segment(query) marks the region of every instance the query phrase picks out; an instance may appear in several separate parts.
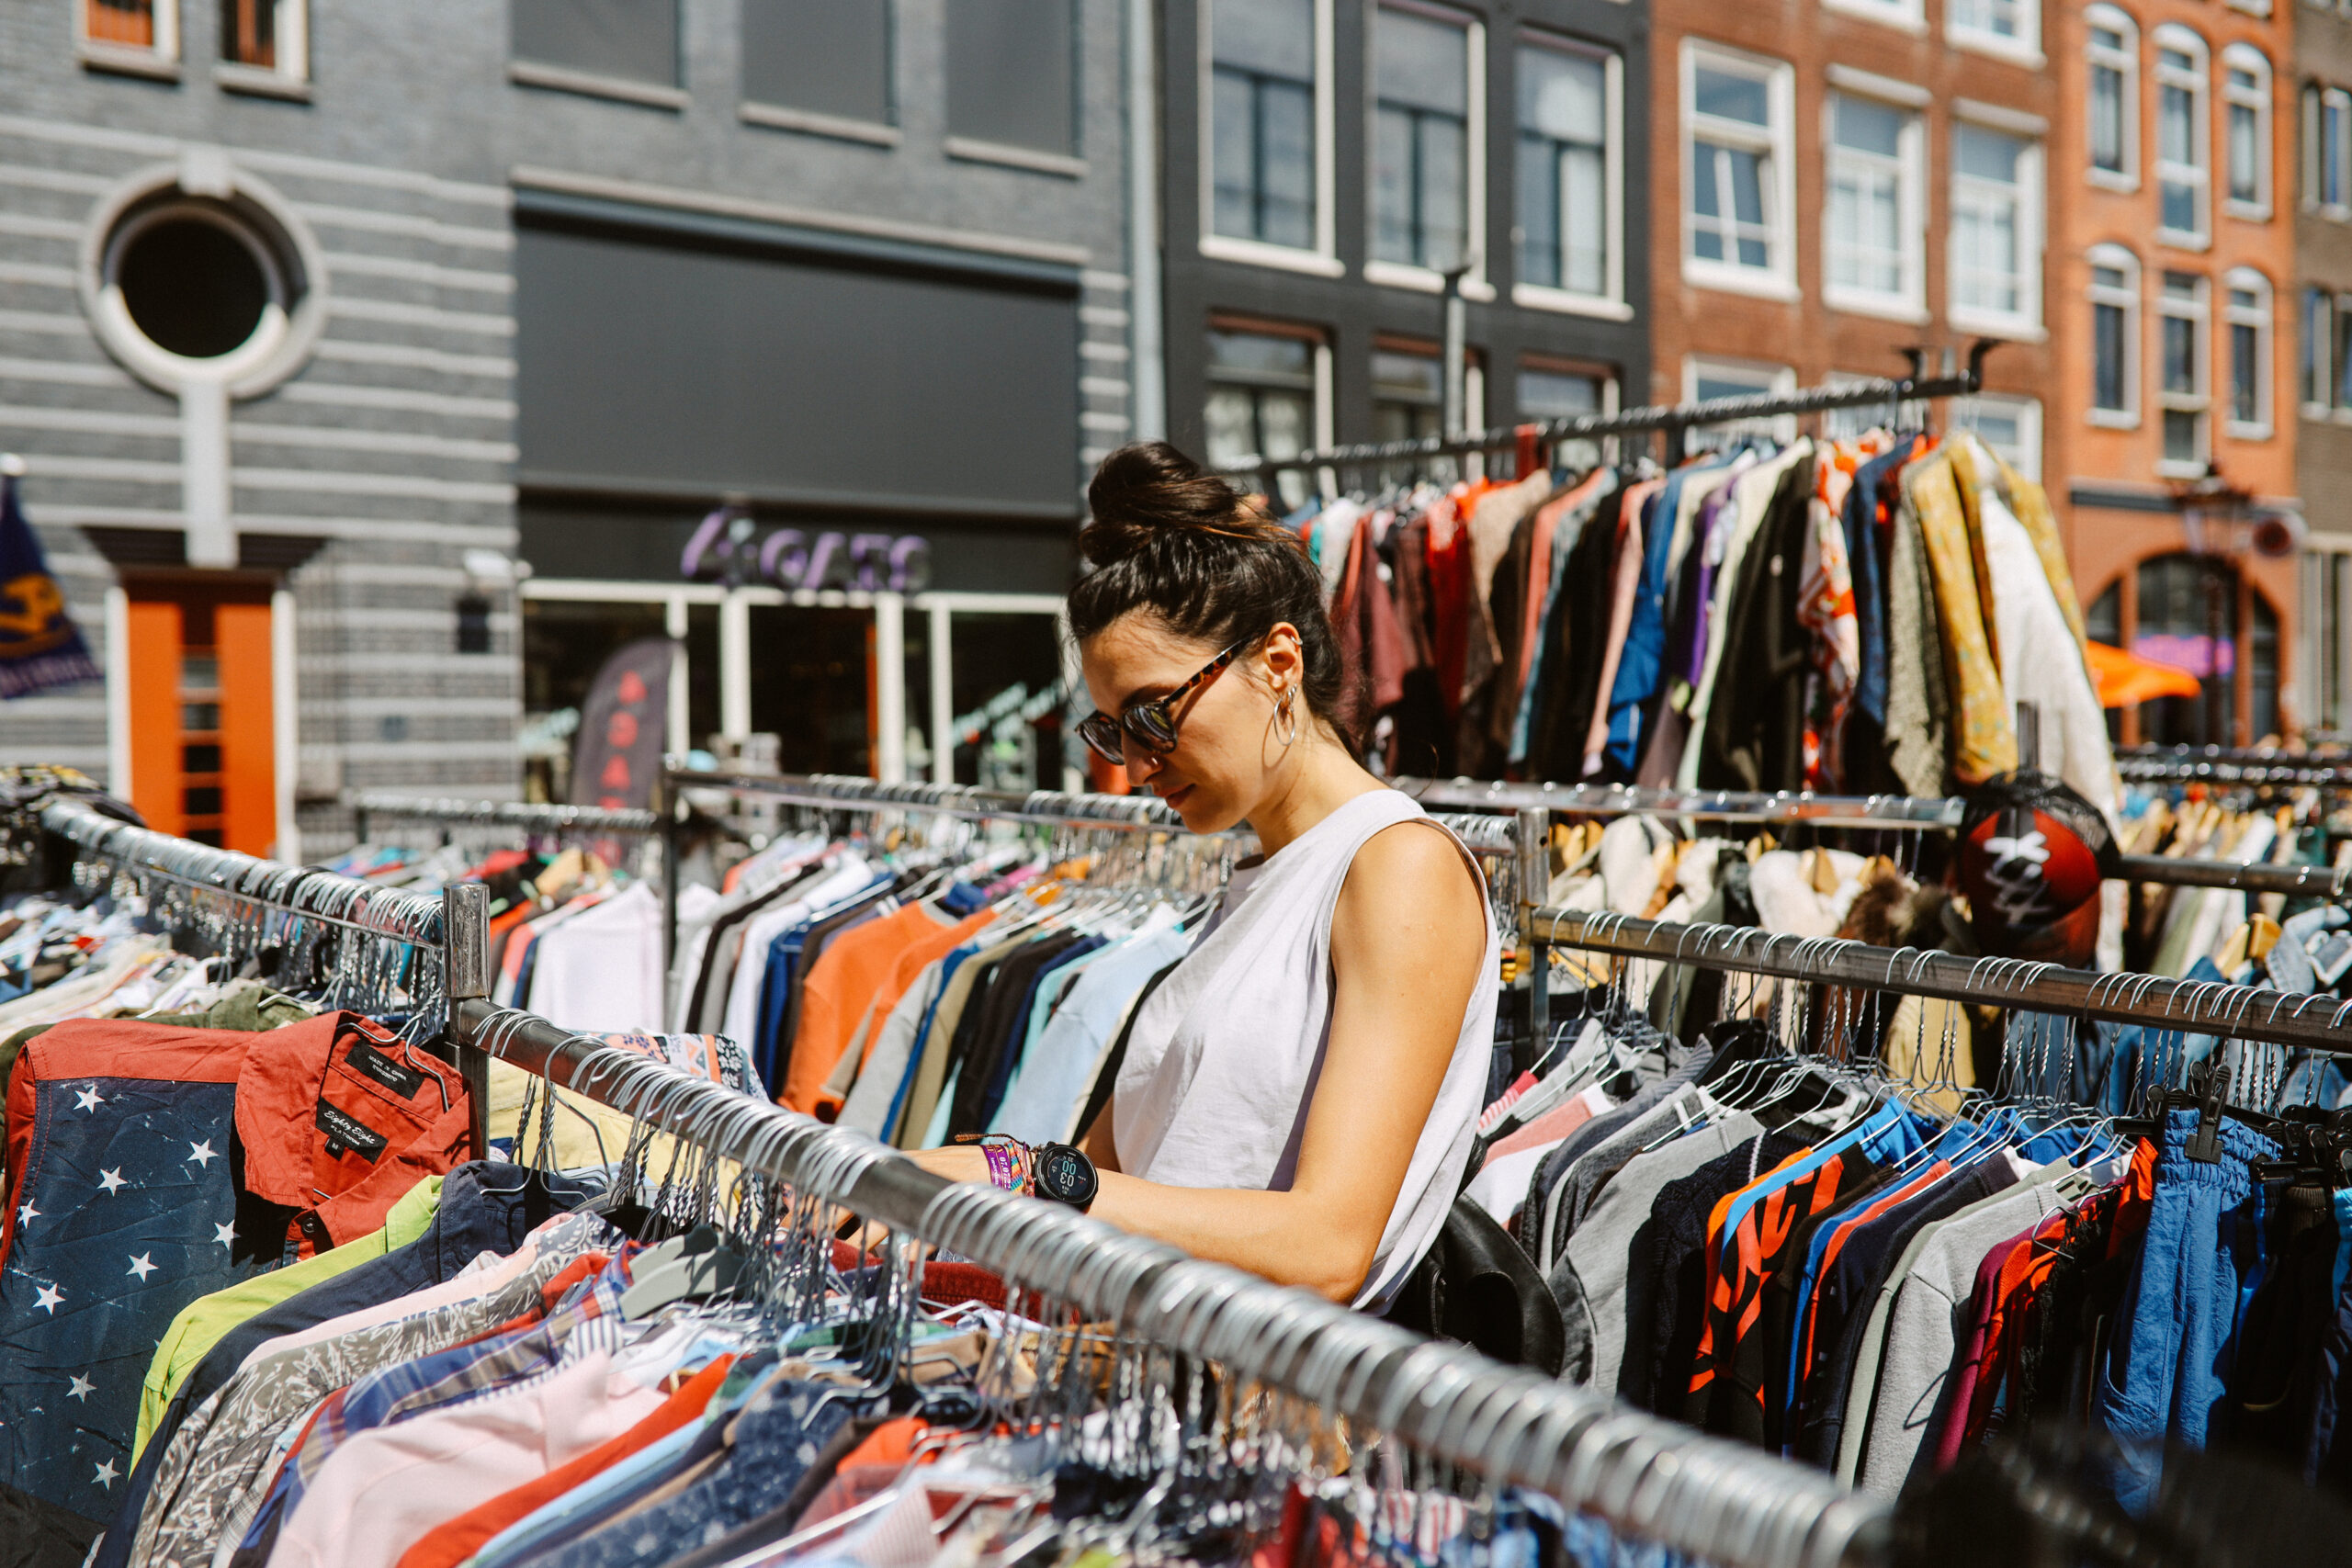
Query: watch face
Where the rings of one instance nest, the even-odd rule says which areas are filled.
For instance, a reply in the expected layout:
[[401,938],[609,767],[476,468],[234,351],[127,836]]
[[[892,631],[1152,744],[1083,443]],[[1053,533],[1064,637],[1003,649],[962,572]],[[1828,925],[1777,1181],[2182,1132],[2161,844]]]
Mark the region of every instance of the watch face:
[[1065,1145],[1039,1151],[1037,1172],[1038,1186],[1047,1194],[1057,1200],[1082,1204],[1091,1199],[1097,1181],[1090,1164],[1080,1152]]

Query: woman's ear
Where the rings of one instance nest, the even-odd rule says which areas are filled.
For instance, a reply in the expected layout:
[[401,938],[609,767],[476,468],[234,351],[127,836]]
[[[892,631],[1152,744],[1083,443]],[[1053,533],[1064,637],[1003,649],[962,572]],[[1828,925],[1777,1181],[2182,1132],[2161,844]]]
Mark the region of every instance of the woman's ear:
[[1261,654],[1269,684],[1287,691],[1301,685],[1304,674],[1304,655],[1302,639],[1295,626],[1286,621],[1278,623],[1267,635]]

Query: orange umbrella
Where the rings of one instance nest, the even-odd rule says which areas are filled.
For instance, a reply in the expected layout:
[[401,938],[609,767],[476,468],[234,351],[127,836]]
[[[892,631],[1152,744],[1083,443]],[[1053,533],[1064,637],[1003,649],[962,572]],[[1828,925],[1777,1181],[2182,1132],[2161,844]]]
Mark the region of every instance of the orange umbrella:
[[2098,642],[2086,643],[2086,662],[2103,707],[2113,708],[2168,696],[2196,697],[2201,694],[2201,684],[2195,675],[2178,667],[2151,660]]

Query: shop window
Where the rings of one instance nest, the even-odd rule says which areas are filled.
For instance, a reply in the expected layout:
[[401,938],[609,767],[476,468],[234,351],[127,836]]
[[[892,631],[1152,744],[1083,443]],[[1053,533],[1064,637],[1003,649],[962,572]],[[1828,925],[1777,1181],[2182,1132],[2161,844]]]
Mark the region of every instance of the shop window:
[[1317,121],[1317,0],[1216,0],[1203,14],[1209,34],[1209,161],[1212,173],[1211,231],[1217,236],[1305,251],[1317,250],[1321,145]]
[[2120,717],[2123,739],[2163,745],[2248,745],[2278,733],[2279,719],[2278,615],[2264,597],[2223,558],[2177,553],[2143,561],[2129,582],[2112,583],[2092,604],[2086,617],[2092,638],[2122,646],[2135,655],[2185,670],[2200,682],[2199,696],[2151,700]]
[[1901,315],[1917,311],[1924,296],[1924,211],[1921,120],[1916,113],[1849,93],[1831,94],[1828,113],[1826,299],[1838,307]]
[[586,75],[674,90],[680,83],[680,0],[511,0],[512,51],[515,61]]
[[[1213,327],[1207,334],[1207,394],[1204,412],[1208,461],[1214,466],[1234,464],[1252,457],[1284,458],[1318,446],[1329,423],[1322,389],[1328,382],[1323,343],[1310,333],[1237,328]],[[1279,476],[1285,500],[1294,504],[1304,499],[1306,477],[1293,471]]]
[[[950,617],[952,733],[946,743],[954,783],[1015,791],[1058,786],[1063,769],[1062,716],[1066,703],[1056,622],[1049,615],[956,611]],[[1082,692],[1076,699],[1082,713],[1091,705]]]
[[2209,314],[2206,280],[2198,275],[2166,272],[2158,300],[2159,359],[2158,397],[2162,411],[2162,454],[2157,471],[2169,477],[2194,478],[2203,474],[2210,451],[2208,360],[2205,346]]
[[778,736],[780,768],[790,773],[830,773],[870,775],[878,697],[874,652],[874,618],[871,610],[779,604],[749,607],[752,730]]
[[878,126],[895,120],[892,87],[892,13],[890,0],[743,0],[741,21],[741,94],[746,102]]
[[2110,5],[2094,5],[2086,10],[2089,175],[2094,183],[2122,190],[2136,188],[2138,182],[2139,70],[2137,25],[2128,14]]
[[1062,156],[1074,152],[1076,127],[1076,19],[1073,0],[956,0],[946,7],[947,126],[951,138]]
[[2272,76],[2269,60],[2257,49],[2243,42],[2231,44],[2222,54],[2226,135],[2225,195],[2231,215],[2254,220],[2267,219],[2271,213],[2271,107]]
[[523,654],[525,783],[527,799],[570,801],[572,740],[595,678],[612,654],[629,642],[666,635],[666,606],[658,601],[582,602],[526,598],[520,602]]
[[1377,261],[1442,271],[1461,265],[1472,226],[1474,175],[1471,24],[1448,14],[1385,4],[1374,12],[1374,103],[1371,163],[1372,257]]
[[1543,34],[1527,33],[1517,52],[1519,285],[1612,302],[1622,298],[1622,196],[1616,144],[1621,118],[1622,65],[1617,56]]

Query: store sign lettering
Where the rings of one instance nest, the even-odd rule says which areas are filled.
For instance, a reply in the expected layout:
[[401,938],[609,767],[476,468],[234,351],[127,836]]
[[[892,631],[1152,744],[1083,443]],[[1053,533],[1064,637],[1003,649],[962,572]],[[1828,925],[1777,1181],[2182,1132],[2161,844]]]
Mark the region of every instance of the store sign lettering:
[[752,519],[722,510],[710,514],[700,524],[684,549],[681,570],[687,579],[741,583],[763,581],[785,590],[920,592],[930,583],[930,543],[924,536],[779,527],[760,537]]

